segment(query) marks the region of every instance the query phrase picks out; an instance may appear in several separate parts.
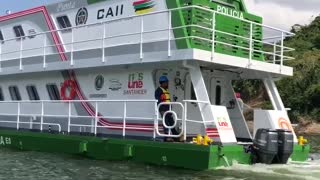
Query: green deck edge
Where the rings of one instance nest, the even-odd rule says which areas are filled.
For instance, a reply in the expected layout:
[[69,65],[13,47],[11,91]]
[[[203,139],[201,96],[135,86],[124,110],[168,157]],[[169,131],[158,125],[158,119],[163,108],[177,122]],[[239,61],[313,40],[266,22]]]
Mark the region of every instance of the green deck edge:
[[294,151],[291,157],[291,160],[294,161],[304,162],[304,161],[308,160],[310,152],[311,147],[310,146],[310,145],[301,146],[297,145],[294,146]]
[[174,143],[169,143],[138,140],[114,139],[108,139],[92,137],[52,134],[33,132],[28,132],[4,130],[0,130],[0,148],[8,148],[27,151],[36,151],[54,153],[62,153],[78,155],[90,158],[102,160],[111,160],[128,161],[158,165],[168,166],[198,170],[203,170],[212,169],[223,166],[231,165],[235,160],[242,164],[249,164],[250,160],[250,156],[244,153],[242,146],[235,145],[222,147],[214,146],[202,146],[190,144]]
[[[174,143],[169,143],[141,140],[133,140],[109,138],[102,138],[83,136],[64,135],[35,132],[0,130],[0,148],[7,148],[26,151],[34,151],[54,153],[63,153],[83,156],[94,159],[105,160],[131,161],[141,163],[190,169],[197,170],[203,170],[214,169],[218,167],[228,166],[232,166],[234,162],[241,164],[250,164],[250,154],[245,153],[243,146],[239,145],[219,146],[215,145],[209,146],[201,146],[192,144]],[[292,159],[296,161],[306,161],[308,154],[308,147],[304,147],[303,151],[296,146]]]

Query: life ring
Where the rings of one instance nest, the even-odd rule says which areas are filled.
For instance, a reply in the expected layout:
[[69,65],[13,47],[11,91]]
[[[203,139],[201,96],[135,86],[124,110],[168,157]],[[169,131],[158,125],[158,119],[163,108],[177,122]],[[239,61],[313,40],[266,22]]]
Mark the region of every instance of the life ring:
[[[74,100],[76,96],[76,85],[74,81],[72,80],[66,80],[63,84],[61,88],[61,99],[67,101]],[[66,95],[68,88],[69,90],[69,94],[67,97],[67,93]]]

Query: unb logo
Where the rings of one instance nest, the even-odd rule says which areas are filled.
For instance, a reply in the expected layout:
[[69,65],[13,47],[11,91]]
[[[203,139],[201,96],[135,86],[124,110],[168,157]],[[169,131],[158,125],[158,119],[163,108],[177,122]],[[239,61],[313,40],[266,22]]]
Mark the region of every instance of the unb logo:
[[136,14],[139,15],[146,14],[151,12],[155,10],[154,9],[155,4],[154,0],[138,0],[133,3],[133,4],[135,11]]

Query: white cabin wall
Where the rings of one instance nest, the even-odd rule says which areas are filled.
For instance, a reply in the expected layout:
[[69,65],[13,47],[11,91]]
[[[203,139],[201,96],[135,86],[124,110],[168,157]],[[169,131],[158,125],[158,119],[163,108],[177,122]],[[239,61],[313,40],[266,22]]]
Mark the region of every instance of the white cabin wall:
[[[32,50],[24,51],[23,50],[22,57],[38,56],[43,55],[44,51],[43,49],[45,40],[46,37],[46,44],[51,47],[46,47],[46,54],[51,54],[57,51],[53,45],[54,45],[51,34],[49,33],[41,35],[37,35],[32,38],[29,35],[29,30],[33,30],[38,33],[49,31],[49,29],[43,14],[40,11],[39,13],[28,15],[22,17],[16,18],[6,21],[0,22],[0,29],[2,32],[5,41],[1,44],[2,54],[2,61],[4,61],[12,59],[16,59],[20,58],[21,40],[16,38],[13,28],[14,26],[21,25],[24,31],[26,37],[22,39],[22,49],[40,48]],[[14,53],[6,54],[13,51],[18,51]]]
[[[86,98],[92,100],[154,100],[154,93],[155,89],[152,74],[152,70],[136,69],[129,69],[117,68],[115,69],[99,69],[91,70],[80,70],[76,72],[78,81],[80,85],[82,91]],[[136,103],[138,102],[127,103],[127,116],[134,117],[154,117],[154,110],[155,108],[154,103],[150,102]],[[123,117],[123,103],[109,102],[104,103],[100,102],[99,105],[99,112],[107,116],[112,116]],[[130,74],[134,74],[134,81],[140,81],[140,77],[143,84],[141,88],[128,88],[129,78]],[[95,78],[101,74],[104,78],[104,84],[101,90],[97,90],[95,86]],[[116,86],[119,85],[119,89],[115,90],[109,89]],[[130,90],[134,91],[138,91],[138,93],[128,94]]]
[[[47,90],[46,85],[51,83],[56,84],[60,91],[61,84],[64,80],[60,72],[51,72],[41,76],[39,73],[35,74],[30,74],[11,76],[2,77],[0,80],[0,87],[1,87],[6,101],[11,101],[11,98],[9,90],[9,86],[17,86],[19,90],[21,97],[23,101],[29,101],[29,97],[25,86],[31,85],[35,85],[39,94],[40,100],[50,100],[50,98]],[[60,104],[49,103],[45,103],[45,108],[46,114],[55,115],[59,115],[63,114],[67,115],[68,106],[65,103],[62,107],[60,102]],[[41,114],[41,103],[21,103],[21,113],[32,114]],[[0,103],[0,113],[10,113],[17,114],[17,104]],[[76,113],[74,106],[71,112]]]
[[[82,49],[95,48],[101,48],[103,43],[102,39],[104,36],[109,38],[104,40],[105,47],[111,47],[115,46],[140,43],[141,39],[141,28],[142,22],[141,17],[136,17],[133,4],[134,1],[122,0],[110,0],[88,5],[83,1],[68,1],[54,5],[49,6],[51,17],[57,29],[60,29],[59,25],[57,21],[57,17],[67,15],[73,27],[76,27],[76,18],[77,12],[84,7],[88,10],[88,19],[85,25],[99,23],[94,26],[86,27],[79,27],[73,30],[73,39],[71,30],[67,31],[59,31],[59,36],[61,37],[61,41],[65,44],[64,47],[67,52],[74,51],[81,51]],[[163,29],[170,29],[168,12],[163,13],[153,15],[143,16],[143,31],[151,31]],[[164,31],[149,33],[145,33],[142,38],[142,42],[164,41],[168,40],[169,35],[167,30],[162,30]],[[154,8],[154,12],[158,11],[162,11],[167,9],[165,0],[158,0]],[[60,7],[71,2],[72,7],[60,12],[58,7]],[[107,16],[107,12],[111,9],[113,14]],[[105,25],[100,23],[106,21],[112,21]],[[83,41],[79,43],[75,43],[72,47],[69,43]],[[170,36],[174,37],[173,31],[170,30]],[[127,34],[131,34],[133,33],[138,33],[133,35],[124,35]],[[129,18],[127,19],[117,20],[121,18]],[[104,18],[97,18],[102,16],[104,14]],[[123,12],[121,10],[123,6]]]

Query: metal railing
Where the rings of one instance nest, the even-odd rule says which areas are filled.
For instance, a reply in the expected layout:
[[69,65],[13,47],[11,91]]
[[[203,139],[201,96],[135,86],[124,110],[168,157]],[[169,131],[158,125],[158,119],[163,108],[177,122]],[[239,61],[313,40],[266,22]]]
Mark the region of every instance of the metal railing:
[[[0,102],[0,107],[4,105],[6,107],[11,108],[11,113],[7,113],[7,109],[3,108],[4,112],[0,111],[0,124],[13,125],[9,127],[19,129],[24,128],[20,125],[29,125],[27,128],[31,130],[40,130],[40,132],[47,131],[51,128],[48,127],[56,128],[59,133],[65,132],[67,133],[82,132],[80,128],[90,128],[89,132],[97,136],[99,128],[122,131],[122,136],[125,137],[128,135],[128,130],[146,130],[152,133],[153,140],[157,137],[169,137],[176,138],[182,136],[185,141],[188,135],[187,122],[200,124],[211,123],[215,121],[199,121],[187,119],[187,103],[193,102],[198,103],[205,103],[200,101],[187,100],[183,103],[177,102],[160,103],[158,106],[156,100],[83,100],[61,101],[42,100],[40,101],[4,101]],[[151,111],[148,116],[135,117],[128,116],[128,110],[133,110],[127,107],[131,103],[144,103],[153,104],[155,108],[150,108]],[[86,103],[94,107],[94,112],[90,113],[86,116],[76,114],[72,107],[77,103]],[[103,114],[108,113],[108,109],[103,105],[115,105],[110,103],[115,103],[122,107],[121,111],[118,115],[108,116]],[[163,105],[167,105],[171,108],[163,114],[158,113],[158,109]],[[172,134],[171,130],[177,127],[177,122],[181,122],[181,129],[179,134]],[[130,124],[137,121],[144,122],[149,126],[144,125],[140,127],[131,125]],[[167,124],[166,119],[167,115],[173,115],[173,124]],[[53,104],[57,104],[59,109],[59,114],[53,112],[53,106],[46,107]],[[86,119],[92,121],[90,122],[83,123],[78,122],[82,119]],[[162,133],[162,128],[166,128],[168,130],[168,134]],[[113,123],[102,122],[107,119],[113,121]],[[79,126],[79,130],[71,130],[71,128],[75,128]],[[103,111],[100,111],[101,107],[105,107]],[[5,119],[9,116],[12,120]],[[33,125],[39,125],[39,127],[33,127]],[[34,122],[34,120],[38,120],[40,122]],[[62,107],[65,111],[61,112]],[[12,108],[16,106],[16,110]],[[44,126],[48,126],[47,130]],[[48,121],[47,118],[51,118]]]
[[[182,137],[180,136],[186,137],[186,133],[185,128],[186,127],[185,110],[183,104],[179,102],[164,102],[159,104],[156,109],[159,109],[164,106],[169,106],[169,110],[160,115],[161,111],[159,114],[158,112],[157,121],[155,121],[155,127],[158,135],[162,136],[163,137],[171,137],[175,138]],[[181,121],[181,126],[182,126],[181,130],[179,134],[173,134],[172,131],[175,127],[176,128],[178,121]],[[158,122],[161,121],[164,128],[168,129],[168,134],[162,134],[159,130],[159,126]],[[177,111],[173,111],[173,107],[171,106],[179,106],[177,107],[181,108],[181,114],[179,119],[179,117],[176,112]],[[167,117],[167,116],[171,116],[172,120],[172,124],[171,125],[166,121]],[[186,138],[183,139],[186,140]]]
[[[148,117],[131,117],[127,115],[127,105],[130,103],[147,103],[156,104],[155,100],[92,100],[83,100],[61,101],[42,100],[40,101],[4,101],[0,102],[0,106],[5,104],[8,108],[12,104],[16,105],[16,113],[0,113],[0,117],[16,117],[15,121],[1,120],[0,123],[12,124],[16,124],[16,128],[18,131],[21,127],[20,124],[29,124],[31,129],[33,123],[34,124],[41,125],[39,129],[41,132],[44,130],[43,126],[45,125],[58,127],[58,132],[61,132],[63,126],[65,128],[67,133],[70,133],[72,127],[89,127],[94,129],[93,134],[97,135],[97,128],[108,128],[122,130],[122,135],[126,137],[126,130],[147,130],[154,131],[154,137],[155,135],[153,124],[157,116],[157,109],[154,109],[153,115]],[[99,103],[118,103],[122,104],[123,110],[123,114],[116,116],[108,116],[102,115],[99,111],[99,107],[104,105],[99,105]],[[94,107],[94,112],[86,116],[74,114],[72,108],[75,103],[85,103],[89,104]],[[150,127],[136,127],[126,126],[129,120],[150,121]],[[51,111],[51,108],[46,109],[47,104],[59,104],[59,108],[65,108],[66,110],[64,114],[56,114]],[[54,123],[50,123],[44,122],[46,118],[50,118],[65,119],[65,124]],[[91,119],[95,122],[90,124],[92,125],[87,125],[87,123],[72,123],[72,119],[84,119]],[[22,122],[21,119],[25,117],[28,118],[39,118],[41,122],[34,122],[31,120],[27,122]],[[121,124],[115,123],[103,123],[103,119],[120,120]],[[34,108],[30,113],[23,113],[21,112],[26,111],[27,107],[24,110],[23,105],[28,106]],[[35,108],[40,105],[40,111],[34,114]],[[101,123],[101,125],[97,124]]]
[[[125,45],[135,44],[139,44],[139,56],[142,62],[144,58],[144,44],[149,43],[163,41],[167,41],[167,54],[169,58],[172,54],[171,42],[174,41],[186,39],[196,39],[210,43],[212,46],[212,60],[215,55],[215,46],[219,44],[229,47],[242,49],[249,52],[248,59],[248,65],[250,66],[253,59],[253,53],[261,53],[267,58],[266,61],[275,64],[280,64],[282,69],[284,61],[295,59],[284,54],[287,52],[294,51],[294,49],[284,46],[284,40],[286,37],[293,36],[293,33],[257,23],[211,10],[200,6],[187,6],[161,11],[153,12],[148,14],[137,16],[132,16],[96,23],[89,24],[63,29],[32,34],[33,37],[44,36],[42,46],[31,48],[25,48],[24,39],[29,37],[27,36],[3,40],[0,44],[0,72],[3,62],[18,59],[19,61],[19,69],[23,71],[24,64],[23,60],[26,58],[37,57],[42,57],[42,61],[38,63],[44,68],[48,68],[47,56],[55,55],[70,54],[70,66],[74,66],[75,62],[74,53],[96,49],[101,49],[101,63],[107,63],[106,54],[107,56],[106,48]],[[211,13],[212,15],[212,28],[209,28],[195,24],[185,25],[174,27],[171,26],[172,13],[176,11],[187,10],[190,9],[196,9]],[[216,15],[222,15],[250,24],[250,32],[249,37],[237,35],[219,30],[216,29]],[[110,36],[106,36],[106,30],[111,23],[122,20],[131,20],[134,19],[139,19],[140,23],[140,32],[126,33]],[[164,14],[168,15],[168,26],[159,29],[145,30],[147,29],[143,19],[149,16],[156,15],[158,14]],[[212,34],[212,38],[205,38],[194,35],[188,35],[184,37],[174,37],[171,35],[172,31],[187,28],[193,27],[200,28],[209,32]],[[82,40],[76,39],[75,35],[77,30],[96,26],[102,26],[101,37]],[[62,34],[67,31],[71,33],[71,40],[72,41],[58,44],[49,44],[47,38],[53,33]],[[260,40],[254,39],[253,31],[253,26],[274,31],[278,35]],[[242,39],[243,41],[248,42],[249,46],[241,46],[230,43],[220,41],[214,38],[216,33],[227,35],[231,37]],[[140,36],[139,40],[133,42],[116,44],[116,45],[106,43],[106,41],[114,38],[135,36],[133,35]],[[144,37],[149,34],[159,33],[160,32],[167,33],[167,37],[160,37],[155,40],[146,40]],[[96,42],[102,45],[99,47],[95,47],[87,46],[81,49],[76,49],[75,46],[84,43],[88,43],[91,42]],[[20,42],[20,47],[16,49],[6,51],[6,44],[10,42]],[[266,49],[260,50],[253,47],[255,43],[260,43],[264,46],[271,46],[270,50]],[[57,51],[47,52],[59,46],[64,49],[68,46],[70,46],[69,50],[62,52]],[[25,52],[36,51],[41,51],[41,52],[28,55],[24,55]],[[10,55],[15,57],[6,57]],[[275,42],[270,42],[271,39]]]

